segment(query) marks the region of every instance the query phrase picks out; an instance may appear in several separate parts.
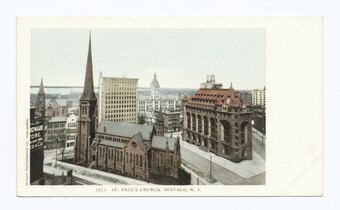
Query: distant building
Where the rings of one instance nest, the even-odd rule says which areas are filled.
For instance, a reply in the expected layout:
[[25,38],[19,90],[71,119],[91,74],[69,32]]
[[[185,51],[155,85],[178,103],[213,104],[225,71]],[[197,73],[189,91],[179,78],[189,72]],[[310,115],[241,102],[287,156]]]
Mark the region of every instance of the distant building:
[[241,102],[239,94],[234,90],[232,86],[228,89],[222,89],[218,86],[212,86],[210,87],[201,88],[191,97],[185,97],[183,100],[183,140],[196,145],[201,148],[226,158],[234,162],[239,162],[243,160],[248,160],[252,159],[252,112]]
[[158,81],[156,73],[155,72],[154,77],[151,83],[150,88],[151,98],[152,100],[156,100],[160,98],[160,85]]
[[215,79],[215,75],[213,74],[209,75],[208,73],[207,78],[205,83],[201,83],[200,86],[201,89],[207,89],[216,88],[220,88],[222,87],[222,83],[216,83]]
[[47,123],[46,135],[45,142],[46,149],[52,149],[64,147],[66,139],[66,117],[52,117]]
[[252,91],[252,104],[255,105],[260,105],[261,107],[265,107],[266,103],[265,90],[265,86],[263,90],[255,89]]
[[179,100],[173,97],[162,98],[160,94],[160,85],[158,81],[157,76],[158,75],[154,74],[154,77],[151,83],[150,88],[150,96],[148,95],[139,95],[138,98],[138,114],[141,115],[146,115],[147,112],[152,112],[157,111],[161,109],[164,110],[168,110],[172,111],[176,109],[179,103],[180,103]]
[[99,122],[102,120],[109,120],[119,122],[126,122],[137,123],[137,95],[138,79],[126,78],[104,77],[100,77],[99,94],[99,102],[98,106],[99,110]]
[[67,100],[65,99],[46,99],[46,113],[47,117],[51,118],[52,117],[66,117],[67,113]]
[[74,114],[70,114],[66,119],[66,125],[65,130],[66,128],[66,140],[65,147],[69,147],[74,146],[76,140],[77,132],[77,126],[78,116]]
[[[181,110],[177,110],[175,111],[162,111],[161,114],[163,118],[164,128],[164,133],[177,132],[181,130],[182,130],[182,112]],[[160,115],[160,111],[156,111],[156,115]]]

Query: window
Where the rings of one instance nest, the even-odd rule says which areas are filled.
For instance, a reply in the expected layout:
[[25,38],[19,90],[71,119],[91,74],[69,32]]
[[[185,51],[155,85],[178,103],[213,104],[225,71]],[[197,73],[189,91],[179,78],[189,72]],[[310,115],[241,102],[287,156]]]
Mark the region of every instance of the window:
[[222,124],[224,132],[223,131],[224,137],[224,141],[229,143],[230,141],[231,143],[231,127],[228,121],[222,121]]
[[208,131],[209,128],[208,123],[208,119],[205,115],[203,119],[204,119],[204,133],[205,135],[209,135],[209,129]]
[[192,130],[195,131],[196,131],[196,117],[193,113],[192,120]]
[[140,155],[140,165],[142,168],[142,155]]
[[198,132],[201,133],[202,133],[202,119],[200,115],[197,116],[198,120]]
[[216,122],[214,118],[212,118],[210,119],[211,123],[211,128],[210,126],[211,130],[211,137],[215,138],[216,136]]

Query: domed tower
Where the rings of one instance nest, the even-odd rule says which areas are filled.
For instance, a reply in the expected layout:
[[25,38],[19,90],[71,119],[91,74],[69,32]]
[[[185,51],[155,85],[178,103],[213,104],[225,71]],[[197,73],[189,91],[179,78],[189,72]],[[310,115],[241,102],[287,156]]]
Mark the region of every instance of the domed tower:
[[159,82],[158,82],[156,73],[155,72],[153,79],[151,83],[150,89],[151,93],[151,97],[153,100],[161,98],[160,97],[160,87]]

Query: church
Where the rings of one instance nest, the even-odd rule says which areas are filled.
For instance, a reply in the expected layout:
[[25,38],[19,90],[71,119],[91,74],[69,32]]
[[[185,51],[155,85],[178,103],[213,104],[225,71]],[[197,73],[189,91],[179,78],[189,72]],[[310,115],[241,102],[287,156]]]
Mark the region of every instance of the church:
[[94,91],[91,40],[91,35],[90,33],[84,86],[83,93],[80,99],[80,115],[78,119],[78,127],[76,143],[74,149],[74,163],[79,165],[129,177],[145,181],[163,184],[183,184],[180,178],[181,174],[180,167],[181,163],[179,138],[164,137],[163,119],[160,115],[157,125],[142,125],[133,123],[121,122],[116,122],[109,120],[98,121],[97,99]]

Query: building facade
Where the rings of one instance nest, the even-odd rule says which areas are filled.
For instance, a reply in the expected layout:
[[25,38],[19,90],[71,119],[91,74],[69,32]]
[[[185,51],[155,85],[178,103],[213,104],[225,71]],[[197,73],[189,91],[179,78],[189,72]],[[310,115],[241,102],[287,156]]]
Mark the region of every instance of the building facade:
[[263,90],[257,89],[252,90],[252,105],[260,105],[261,107],[265,107],[266,103],[265,88],[265,86]]
[[64,147],[66,139],[66,117],[52,117],[47,123],[46,135],[45,142],[46,150],[53,149]]
[[69,147],[74,146],[76,140],[77,132],[77,126],[78,116],[74,114],[69,114],[69,115],[66,119],[66,125],[65,130],[66,128],[66,140],[65,147]]
[[178,110],[174,110],[176,111],[165,111],[159,112],[161,111],[156,111],[156,115],[159,115],[161,112],[162,118],[163,116],[164,129],[164,133],[168,133],[181,131],[182,129],[182,111]]
[[109,120],[119,122],[124,122],[137,123],[137,97],[138,79],[128,78],[102,77],[100,77],[99,82],[99,118],[99,122],[102,120]]
[[235,162],[239,162],[243,160],[248,160],[252,159],[252,113],[242,102],[236,90],[235,91],[232,86],[228,89],[223,89],[219,87],[201,88],[191,97],[184,97],[183,102],[183,140],[196,145],[201,148],[214,153]]
[[94,92],[93,81],[92,59],[91,40],[91,34],[89,40],[88,55],[87,59],[86,70],[83,93],[80,99],[80,115],[78,121],[78,129],[76,143],[74,148],[75,152],[74,161],[76,164],[83,165],[88,165],[91,160],[90,151],[90,146],[95,135],[95,131],[97,123],[97,100],[96,96]]

